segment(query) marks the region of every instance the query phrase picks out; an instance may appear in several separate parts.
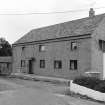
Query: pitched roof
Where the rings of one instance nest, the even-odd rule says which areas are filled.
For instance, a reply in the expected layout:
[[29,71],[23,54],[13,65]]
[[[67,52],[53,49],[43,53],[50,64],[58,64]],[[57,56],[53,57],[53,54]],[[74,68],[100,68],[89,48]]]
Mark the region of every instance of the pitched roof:
[[13,44],[15,44],[28,42],[37,41],[49,39],[59,38],[63,37],[67,37],[77,35],[79,35],[92,34],[92,33],[96,28],[102,20],[105,15],[105,14],[100,14],[102,15],[97,15],[92,18],[89,17],[75,20],[62,23],[49,26],[40,28],[34,29],[29,32]]

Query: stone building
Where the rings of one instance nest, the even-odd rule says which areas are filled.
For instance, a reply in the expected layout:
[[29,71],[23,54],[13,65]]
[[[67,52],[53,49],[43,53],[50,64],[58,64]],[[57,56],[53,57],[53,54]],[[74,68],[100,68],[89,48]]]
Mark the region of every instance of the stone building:
[[91,8],[89,12],[89,17],[84,18],[76,20],[66,22],[49,26],[31,30],[30,32],[25,35],[13,44],[13,72],[17,72],[31,74],[47,76],[58,77],[67,78],[72,79],[78,76],[85,75],[90,75],[97,76],[101,78],[105,78],[104,56],[105,47],[105,14],[97,15],[95,15],[95,11]]

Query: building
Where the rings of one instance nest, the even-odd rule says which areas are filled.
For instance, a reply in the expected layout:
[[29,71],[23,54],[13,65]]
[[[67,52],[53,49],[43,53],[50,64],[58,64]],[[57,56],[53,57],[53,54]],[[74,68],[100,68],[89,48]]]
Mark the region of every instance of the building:
[[0,57],[0,75],[9,75],[12,71],[12,57],[10,56],[6,56],[4,57]]
[[97,15],[95,15],[95,11],[91,8],[89,12],[89,17],[84,18],[76,20],[66,22],[49,26],[31,30],[30,32],[25,35],[13,44],[13,72],[16,73],[16,72],[32,74],[39,75],[57,77],[67,78],[72,79],[78,76],[85,75],[90,75],[97,76],[101,78],[105,78],[105,70],[104,61],[105,41],[105,14]]

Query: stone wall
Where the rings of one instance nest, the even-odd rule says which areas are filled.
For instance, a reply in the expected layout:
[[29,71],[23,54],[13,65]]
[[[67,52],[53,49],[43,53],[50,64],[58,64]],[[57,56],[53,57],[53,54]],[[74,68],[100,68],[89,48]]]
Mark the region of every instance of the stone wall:
[[[24,51],[22,51],[22,47],[23,45],[13,47],[13,71],[16,72],[21,72],[22,69],[26,70],[27,74],[28,72],[28,65],[26,64],[27,65],[23,68],[20,67],[21,63],[21,60],[25,60],[33,58],[36,59],[33,62],[33,70],[34,74],[38,75],[51,76],[67,78],[72,79],[83,74],[84,73],[91,70],[91,39],[89,38],[82,39],[82,38],[80,39],[68,39],[65,41],[59,41],[53,42],[55,41],[50,41],[46,43],[45,44],[42,40],[43,44],[42,45],[46,46],[46,47],[45,51],[39,52],[39,47],[40,43],[29,45],[24,45]],[[77,60],[78,64],[78,69],[76,70],[70,70],[70,60]],[[54,69],[54,60],[61,60],[62,62],[62,69]],[[76,41],[78,43],[78,47],[77,49],[72,51],[71,48],[71,43],[72,41]],[[45,60],[46,64],[44,69],[40,68],[40,60]]]

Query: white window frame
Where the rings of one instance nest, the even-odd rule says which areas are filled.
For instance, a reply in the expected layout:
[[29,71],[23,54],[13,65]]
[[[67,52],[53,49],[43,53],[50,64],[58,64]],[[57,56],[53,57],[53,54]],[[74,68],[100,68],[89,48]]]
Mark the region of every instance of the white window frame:
[[78,46],[78,43],[76,41],[72,41],[71,44],[71,50],[77,50]]
[[41,52],[46,51],[46,46],[44,45],[39,45],[39,51]]

